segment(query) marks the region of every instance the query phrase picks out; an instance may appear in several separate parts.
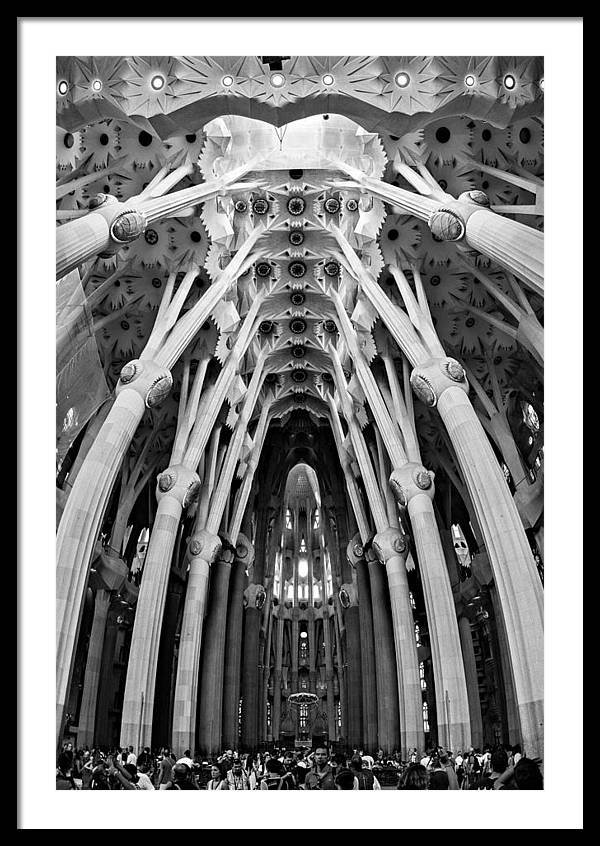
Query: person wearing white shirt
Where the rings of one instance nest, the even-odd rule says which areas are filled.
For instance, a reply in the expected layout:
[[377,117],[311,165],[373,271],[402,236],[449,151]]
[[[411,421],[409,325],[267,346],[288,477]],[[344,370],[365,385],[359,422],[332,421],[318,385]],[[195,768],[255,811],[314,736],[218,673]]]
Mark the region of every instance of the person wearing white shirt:
[[133,746],[130,745],[128,748],[128,753],[126,763],[128,764],[132,764],[137,767],[137,756],[133,751]]

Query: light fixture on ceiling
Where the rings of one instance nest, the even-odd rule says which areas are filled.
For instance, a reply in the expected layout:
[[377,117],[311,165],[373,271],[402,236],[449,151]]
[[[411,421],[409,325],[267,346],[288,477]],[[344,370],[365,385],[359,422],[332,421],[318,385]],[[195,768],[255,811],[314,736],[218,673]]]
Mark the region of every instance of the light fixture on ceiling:
[[322,79],[323,84],[326,86],[331,86],[335,83],[334,77],[330,74],[325,74]]
[[231,75],[227,75],[222,78],[222,82],[223,86],[228,87],[229,87],[233,84],[234,80],[234,79]]
[[544,90],[544,78],[541,78],[539,82],[539,86],[541,90]]
[[281,73],[276,73],[271,76],[271,83],[274,87],[281,88],[285,83],[285,78]]
[[150,83],[151,87],[156,91],[162,90],[165,85],[165,79],[162,75],[158,74],[151,78]]
[[60,96],[62,96],[66,95],[69,89],[69,85],[67,81],[65,80],[60,80],[57,86],[57,90]]
[[504,87],[508,90],[513,90],[516,86],[516,81],[515,77],[511,74],[506,74],[503,81]]
[[465,85],[468,87],[474,87],[477,81],[475,76],[471,74],[468,74],[465,78]]
[[302,639],[306,639],[308,637],[307,632],[303,631],[301,633],[300,631],[300,636]]
[[407,87],[410,83],[410,79],[409,75],[405,72],[401,72],[396,75],[395,80],[397,86],[401,88]]
[[91,86],[93,91],[97,92],[101,91],[103,87],[103,82],[99,79],[94,79]]

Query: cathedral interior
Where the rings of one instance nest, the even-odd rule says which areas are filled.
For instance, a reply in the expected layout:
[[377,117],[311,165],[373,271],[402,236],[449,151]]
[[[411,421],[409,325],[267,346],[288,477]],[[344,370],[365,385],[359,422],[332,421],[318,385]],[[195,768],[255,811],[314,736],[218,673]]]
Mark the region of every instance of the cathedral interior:
[[544,401],[543,375],[544,67],[539,57],[323,56],[72,56],[57,58],[56,213],[57,373],[56,392],[57,611],[56,744],[72,737],[78,746],[168,746],[212,757],[224,749],[259,750],[326,744],[330,749],[400,752],[402,759],[435,743],[454,750],[517,742],[530,757],[543,755]]

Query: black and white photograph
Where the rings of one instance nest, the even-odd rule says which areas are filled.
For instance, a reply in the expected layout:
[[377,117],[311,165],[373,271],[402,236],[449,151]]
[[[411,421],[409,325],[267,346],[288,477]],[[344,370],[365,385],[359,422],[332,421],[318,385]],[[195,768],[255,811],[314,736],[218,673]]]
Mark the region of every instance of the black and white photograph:
[[[548,403],[574,379],[562,360],[569,345],[580,356],[581,245],[580,92],[572,103],[573,158],[546,172],[544,151],[567,143],[546,124],[546,91],[582,60],[560,67],[560,49],[540,37],[564,28],[567,59],[581,39],[582,19],[497,19],[501,50],[469,55],[487,44],[485,19],[455,19],[339,19],[340,39],[334,18],[188,20],[162,19],[18,19],[23,35],[38,23],[54,36],[42,53],[49,76],[39,94],[39,122],[51,122],[37,177],[50,183],[38,200],[50,232],[39,247],[21,225],[21,325],[32,342],[26,302],[37,303],[39,372],[32,377],[28,344],[20,388],[29,405],[34,378],[43,384],[33,429],[20,428],[21,455],[35,437],[44,479],[43,554],[31,552],[33,513],[22,505],[20,601],[24,614],[33,582],[40,607],[21,642],[20,675],[34,676],[30,640],[37,633],[37,674],[44,679],[32,720],[21,691],[20,745],[43,735],[44,755],[34,762],[46,804],[36,819],[30,785],[22,781],[19,827],[140,828],[582,828],[580,776],[556,799],[566,740],[581,744],[580,639],[571,631],[572,667],[555,644],[569,637],[564,615],[567,565],[579,618],[581,501],[575,476],[567,528],[554,503],[564,497],[562,461],[576,462],[580,445],[580,408],[572,405],[570,428]],[[220,799],[202,791],[334,791],[330,798]],[[190,799],[126,803],[106,791],[195,791]],[[22,74],[21,135],[34,118],[27,74]],[[560,251],[561,219],[568,213],[574,233]],[[570,706],[554,695],[573,671]],[[27,197],[36,178],[22,169],[20,188]],[[345,790],[378,792],[369,799],[339,796]],[[477,23],[483,38],[470,44],[467,29]],[[569,167],[572,185],[559,195]]]

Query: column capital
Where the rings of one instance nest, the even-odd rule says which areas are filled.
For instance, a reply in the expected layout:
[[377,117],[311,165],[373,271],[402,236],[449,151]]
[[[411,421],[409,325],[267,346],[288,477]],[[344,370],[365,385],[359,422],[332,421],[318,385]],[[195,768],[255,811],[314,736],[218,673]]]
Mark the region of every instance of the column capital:
[[109,229],[110,243],[104,247],[100,256],[107,257],[113,255],[126,245],[136,240],[144,233],[147,227],[147,218],[141,210],[125,203],[120,203],[114,195],[100,193],[94,196],[89,204],[90,212],[102,216],[107,222]]
[[240,532],[237,537],[235,548],[235,558],[247,568],[251,567],[254,561],[255,555],[255,548],[247,537],[247,536]]
[[168,496],[177,500],[181,505],[184,510],[195,501],[199,496],[201,484],[198,474],[181,464],[169,467],[157,476],[156,497],[159,502],[163,497]]
[[469,218],[473,213],[484,208],[489,208],[490,202],[486,194],[481,191],[462,192],[457,200],[452,200],[440,206],[431,213],[427,222],[434,237],[444,241],[458,241],[464,239],[466,232],[466,225]]
[[428,407],[435,407],[441,396],[447,388],[458,387],[468,394],[469,387],[464,368],[456,359],[449,357],[435,357],[427,360],[415,367],[411,373],[410,382],[416,396]]
[[408,542],[398,529],[389,527],[383,531],[376,534],[372,542],[372,551],[379,561],[386,565],[391,558],[400,558],[404,559],[408,549]]
[[195,532],[191,535],[188,541],[188,552],[190,559],[201,559],[205,561],[210,565],[216,561],[221,551],[222,544],[220,537],[203,529]]
[[365,553],[360,535],[357,533],[350,541],[347,546],[347,558],[350,565],[355,568],[360,561],[365,559]]
[[173,379],[169,370],[153,361],[147,360],[134,359],[125,364],[121,370],[119,380],[115,389],[117,396],[125,390],[134,390],[142,399],[146,407],[151,408],[158,406],[170,393],[173,383]]
[[244,591],[244,608],[254,608],[258,610],[262,609],[266,600],[266,592],[264,586],[261,584],[257,584],[251,583]]
[[406,506],[413,497],[419,495],[425,495],[433,501],[435,490],[433,482],[435,475],[432,471],[428,471],[423,465],[415,462],[409,462],[400,468],[394,469],[389,478],[390,486],[400,506]]

